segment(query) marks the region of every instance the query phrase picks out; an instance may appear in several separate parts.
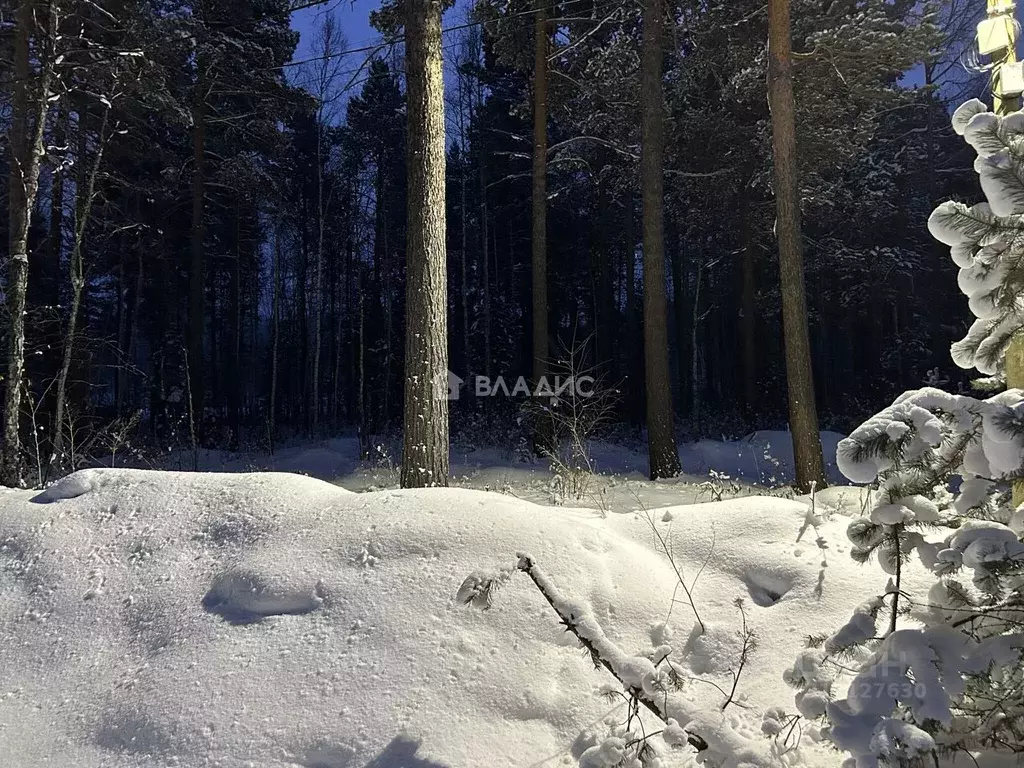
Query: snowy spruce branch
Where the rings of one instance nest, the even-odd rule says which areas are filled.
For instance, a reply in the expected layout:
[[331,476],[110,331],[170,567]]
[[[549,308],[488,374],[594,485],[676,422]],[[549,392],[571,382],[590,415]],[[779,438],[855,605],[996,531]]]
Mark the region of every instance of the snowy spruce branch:
[[[1024,476],[1024,391],[1007,390],[983,399],[926,388],[901,395],[891,406],[866,421],[838,445],[838,468],[853,482],[874,483],[866,513],[847,528],[854,559],[862,563],[874,555],[890,578],[883,592],[855,610],[847,624],[830,635],[813,638],[783,678],[797,689],[796,704],[804,718],[824,720],[823,735],[848,754],[847,767],[914,766],[954,752],[1023,755],[1024,747],[1024,514],[1012,506],[1009,487]],[[970,101],[955,112],[953,126],[979,154],[975,166],[987,202],[970,207],[952,202],[939,206],[928,221],[933,237],[950,246],[953,260],[960,269],[958,283],[976,320],[965,338],[951,346],[952,359],[961,367],[974,368],[987,376],[983,390],[996,390],[1005,378],[1007,347],[1024,323],[1024,112],[1002,117],[987,112],[982,102]],[[936,578],[924,601],[904,589],[904,568],[914,555]],[[852,674],[844,694],[835,689]]]

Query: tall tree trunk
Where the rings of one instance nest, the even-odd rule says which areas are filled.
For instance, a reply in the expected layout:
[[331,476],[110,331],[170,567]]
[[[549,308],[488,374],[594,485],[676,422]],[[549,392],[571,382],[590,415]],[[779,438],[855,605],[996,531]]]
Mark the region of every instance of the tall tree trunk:
[[741,316],[744,406],[749,420],[753,419],[756,406],[758,380],[756,331],[757,327],[756,306],[756,245],[753,234],[752,209],[750,202],[751,190],[749,184],[740,191],[739,210],[740,214],[742,273]]
[[593,347],[590,351],[593,357],[594,367],[599,376],[614,380],[613,341],[612,337],[613,329],[612,317],[613,309],[610,280],[610,267],[608,209],[608,195],[607,184],[600,172],[596,181],[597,185],[592,237],[590,252],[590,277]]
[[769,64],[768,87],[772,126],[774,174],[777,215],[776,230],[779,248],[784,335],[790,422],[793,442],[797,487],[804,492],[810,491],[812,483],[824,484],[823,462],[813,384],[803,267],[795,119],[795,105],[793,91],[789,0],[769,0]]
[[[46,353],[42,361],[43,365],[42,380],[55,380],[60,367],[60,355],[62,332],[60,313],[61,261],[64,253],[65,201],[65,179],[66,171],[60,159],[55,157],[51,163],[50,217],[45,260],[37,259],[38,264],[32,263],[27,301],[32,304],[34,292],[38,298],[36,303],[53,309],[54,321],[45,323],[42,329],[43,345]],[[65,147],[70,127],[70,110],[65,96],[56,103],[50,145],[57,147]],[[53,401],[40,404],[45,412],[52,415]],[[48,387],[43,401],[51,399],[46,395],[52,396],[52,387]],[[119,382],[119,375],[115,380],[115,387]]]
[[72,295],[67,327],[64,336],[62,361],[55,388],[55,411],[54,436],[50,464],[64,461],[65,426],[67,395],[67,382],[73,359],[77,335],[77,325],[85,284],[83,261],[83,247],[85,232],[94,199],[96,182],[106,142],[106,128],[109,116],[109,109],[105,109],[97,134],[97,146],[91,164],[86,164],[88,120],[88,111],[84,104],[79,111],[79,135],[77,163],[80,171],[77,184],[74,236],[69,261],[69,273]]
[[234,256],[229,265],[229,285],[230,327],[231,339],[228,354],[228,403],[228,425],[231,431],[229,442],[229,450],[238,450],[240,438],[242,402],[245,390],[242,383],[241,360],[241,342],[243,326],[241,300],[241,279],[242,239],[240,206],[236,202],[235,211]]
[[[357,374],[358,382],[356,408],[360,437],[367,437],[368,426],[368,418],[366,404],[365,344],[365,297],[364,288],[366,281],[364,272],[360,268],[358,283],[358,328],[357,351]],[[361,442],[361,448],[360,459],[369,459],[368,445],[364,447]]]
[[690,380],[691,386],[690,409],[690,419],[698,435],[701,433],[703,379],[701,361],[701,349],[699,343],[699,330],[701,311],[701,291],[704,278],[704,261],[698,261],[696,272],[690,329]]
[[[332,418],[335,428],[340,427],[342,416],[341,387],[344,353],[344,312],[339,312],[334,324],[335,334],[335,360],[333,381],[332,408]],[[345,304],[351,309],[350,294],[351,273],[353,261],[353,247],[354,211],[347,218],[346,229],[344,279],[340,287]],[[348,199],[354,198],[354,191]]]
[[[483,307],[483,374],[490,379],[491,373],[491,310],[488,209],[486,161],[487,157],[486,145],[481,140],[478,159],[480,198],[479,212],[481,272]],[[481,79],[478,74],[475,95],[477,115],[481,113],[483,102],[483,87]]]
[[644,338],[649,464],[650,479],[677,476],[681,469],[675,440],[668,354],[663,205],[664,112],[662,90],[663,9],[660,0],[645,0],[643,11],[643,45],[641,65],[641,129],[642,137],[641,178],[643,210],[644,292]]
[[469,295],[470,291],[468,279],[467,260],[468,233],[467,228],[468,213],[466,209],[467,195],[467,184],[466,173],[467,169],[464,163],[461,172],[461,204],[460,208],[461,228],[460,268],[461,272],[461,295],[462,345],[463,355],[462,376],[470,376],[472,368],[472,360],[470,344]]
[[471,374],[472,364],[470,344],[469,296],[467,260],[468,234],[467,188],[468,182],[469,159],[466,122],[466,111],[468,106],[471,111],[472,99],[468,92],[468,74],[460,65],[458,84],[458,108],[460,139],[460,208],[461,241],[460,256],[461,285],[462,357],[461,375],[466,378]]
[[637,248],[635,225],[635,204],[632,192],[628,192],[626,198],[625,241],[626,239],[624,276],[625,282],[625,301],[626,321],[624,326],[625,334],[623,345],[628,382],[629,404],[626,414],[632,423],[639,424],[643,419],[643,405],[645,398],[642,371],[642,367],[637,350],[641,331],[637,304],[636,289]]
[[[137,344],[137,339],[139,335],[139,316],[141,312],[145,273],[143,251],[139,249],[137,255],[136,279],[131,311],[129,317],[126,338],[126,354],[129,364],[134,369],[136,364]],[[127,375],[124,388],[127,394],[129,387]],[[122,415],[121,407],[118,408],[118,416]]]
[[680,412],[686,413],[689,402],[689,378],[690,366],[687,354],[688,345],[686,337],[688,332],[688,320],[686,312],[686,295],[682,237],[676,236],[676,247],[672,249],[670,260],[673,300],[672,304],[676,341],[676,352],[675,356],[678,380],[678,405]]
[[[25,359],[25,318],[29,265],[29,231],[38,188],[40,162],[45,152],[43,140],[57,35],[58,9],[55,0],[43,3],[32,0],[23,0],[18,10],[13,47],[13,90],[9,136],[10,154],[9,187],[9,279],[6,288],[9,323],[8,367],[5,388],[3,445],[0,454],[0,483],[17,487],[21,482],[20,416]],[[38,57],[39,73],[34,75],[31,67],[30,44],[34,32],[39,32]],[[46,30],[36,30],[37,19],[45,16]]]
[[200,61],[196,96],[193,108],[193,152],[192,205],[189,282],[187,363],[190,415],[194,430],[201,430],[203,421],[205,392],[204,350],[205,300],[205,281],[206,269],[204,245],[205,235],[204,215],[205,193],[205,121],[206,105],[205,80]]
[[300,421],[303,431],[309,431],[309,414],[307,398],[309,374],[309,344],[307,296],[308,292],[309,236],[307,224],[309,218],[308,201],[303,194],[303,208],[301,228],[301,251],[297,273],[296,303],[299,343],[299,376],[287,378],[293,395],[295,416]]
[[534,79],[532,191],[532,373],[534,382],[538,382],[545,374],[549,352],[548,345],[547,247],[546,219],[547,215],[547,112],[548,29],[544,0],[536,0],[534,31]]
[[316,151],[317,173],[317,247],[315,273],[314,303],[314,332],[313,369],[311,387],[311,426],[314,434],[318,434],[320,423],[320,372],[322,341],[322,305],[325,217],[323,169],[323,108],[321,105],[317,117],[317,136]]
[[280,332],[281,257],[281,223],[277,222],[274,229],[274,243],[272,267],[273,276],[272,311],[271,373],[269,400],[267,417],[268,423],[268,436],[272,454],[275,436],[277,391]]
[[441,43],[441,0],[406,0],[406,54],[408,130],[407,270],[404,435],[401,487],[448,486],[449,458],[447,320],[445,145],[445,113]]
[[490,285],[491,281],[490,272],[490,260],[489,231],[487,195],[487,181],[484,151],[481,147],[480,166],[479,170],[481,202],[480,206],[481,254],[483,293],[484,353],[483,372],[486,377],[491,378],[491,358],[492,354],[491,343],[491,328],[492,314]]

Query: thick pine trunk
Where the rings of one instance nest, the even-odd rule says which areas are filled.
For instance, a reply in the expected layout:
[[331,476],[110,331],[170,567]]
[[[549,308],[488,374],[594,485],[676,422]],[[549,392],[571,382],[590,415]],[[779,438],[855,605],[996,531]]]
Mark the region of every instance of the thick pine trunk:
[[643,210],[644,290],[644,339],[649,461],[649,474],[652,479],[677,476],[681,470],[675,441],[668,355],[663,206],[664,119],[662,89],[663,12],[660,0],[646,0],[643,11],[643,45],[641,67],[641,129],[642,137],[641,178]]
[[785,351],[790,421],[794,450],[796,485],[803,492],[809,491],[813,483],[824,485],[823,462],[813,384],[803,266],[793,84],[789,0],[769,0],[769,63],[768,86],[772,125],[775,192],[777,211],[776,231],[779,249]]
[[[9,136],[10,155],[9,190],[9,279],[6,288],[9,321],[8,338],[8,362],[5,388],[3,445],[0,455],[0,484],[18,486],[21,482],[21,452],[20,429],[21,401],[25,367],[25,318],[29,270],[29,231],[38,188],[40,162],[45,152],[43,138],[57,32],[58,12],[55,1],[46,3],[24,0],[17,12],[13,51],[13,91]],[[30,43],[34,32],[38,32],[39,72],[34,75],[31,68]],[[46,29],[37,29],[37,21],[45,18]]]
[[408,131],[407,268],[404,433],[401,487],[447,486],[449,459],[447,319],[445,145],[445,113],[441,43],[441,5],[439,0],[406,0],[406,52]]
[[545,375],[548,355],[547,236],[546,226],[547,212],[547,104],[548,34],[545,8],[541,0],[536,5],[534,30],[535,40],[534,83],[532,193],[532,369],[533,379],[536,383]]

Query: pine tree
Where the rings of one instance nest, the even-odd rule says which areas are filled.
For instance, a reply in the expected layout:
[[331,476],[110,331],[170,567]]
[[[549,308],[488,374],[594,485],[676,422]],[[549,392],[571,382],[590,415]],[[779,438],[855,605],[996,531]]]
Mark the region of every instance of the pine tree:
[[441,45],[441,5],[439,0],[406,0],[405,19],[408,126],[408,210],[404,435],[401,480],[402,487],[447,486],[449,458],[447,311],[445,168],[445,116]]
[[664,10],[660,0],[646,0],[643,12],[643,49],[640,75],[642,152],[641,159],[641,179],[643,210],[644,295],[644,357],[645,361],[649,471],[651,480],[677,476],[680,471],[680,461],[674,437],[674,425],[669,377],[667,318],[667,300],[665,294],[664,209],[664,113],[662,71],[664,36]]
[[785,353],[790,420],[797,488],[804,492],[812,491],[815,485],[824,486],[824,470],[814,391],[805,290],[801,230],[796,131],[796,112],[793,91],[789,0],[770,0],[768,7],[769,25],[769,100],[771,112],[773,160],[777,212],[776,227],[780,265]]

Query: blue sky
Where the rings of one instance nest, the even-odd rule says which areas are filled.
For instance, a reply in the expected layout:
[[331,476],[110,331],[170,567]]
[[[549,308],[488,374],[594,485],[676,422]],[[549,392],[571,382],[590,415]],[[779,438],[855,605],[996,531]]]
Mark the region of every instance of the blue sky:
[[[332,0],[326,3],[296,12],[292,16],[292,27],[300,32],[301,36],[294,60],[300,61],[309,57],[312,53],[315,30],[325,14],[333,14],[346,39],[346,49],[361,48],[378,42],[381,35],[369,24],[370,13],[381,5],[382,0]],[[466,3],[461,0],[456,0],[454,6],[445,15],[445,26],[456,24],[464,20]],[[903,82],[908,88],[919,84],[922,77],[918,67],[908,72]],[[367,54],[354,54],[350,67],[356,67],[360,65]],[[1024,13],[1024,4],[1017,8],[1017,18],[1021,20]],[[983,17],[983,8],[979,0],[978,20]],[[299,67],[291,69],[295,75],[299,75]]]
[[333,0],[333,2],[296,12],[292,17],[292,27],[300,32],[301,36],[295,59],[307,58],[310,52],[312,43],[312,33],[325,13],[330,13],[334,15],[346,37],[348,48],[355,48],[375,42],[380,35],[369,24],[369,13],[380,6],[380,0]]

